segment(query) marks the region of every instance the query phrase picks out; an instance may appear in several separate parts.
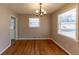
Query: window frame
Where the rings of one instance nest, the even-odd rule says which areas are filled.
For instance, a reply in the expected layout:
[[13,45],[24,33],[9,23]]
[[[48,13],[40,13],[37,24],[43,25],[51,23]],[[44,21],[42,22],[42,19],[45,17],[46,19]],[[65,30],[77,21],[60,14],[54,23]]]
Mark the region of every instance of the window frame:
[[67,12],[73,9],[75,8],[71,8],[65,11],[58,14],[57,17],[57,34],[66,38],[71,39],[74,41],[78,42],[78,8],[74,7],[76,8],[76,39],[73,38],[59,33],[59,26],[58,22],[59,24],[58,16]]
[[[39,28],[40,27],[40,18],[38,17],[29,17],[29,21],[27,22],[29,22],[28,26],[30,27],[28,28]],[[39,21],[38,20],[39,25],[35,26],[29,26],[31,25],[30,22],[30,18],[37,18]]]

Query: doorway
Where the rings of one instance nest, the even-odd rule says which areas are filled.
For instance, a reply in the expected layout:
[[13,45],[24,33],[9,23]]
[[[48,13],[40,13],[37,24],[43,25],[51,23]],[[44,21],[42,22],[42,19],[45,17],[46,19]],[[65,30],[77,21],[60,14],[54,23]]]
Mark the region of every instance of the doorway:
[[11,16],[10,25],[10,34],[11,44],[15,44],[16,40],[16,17]]

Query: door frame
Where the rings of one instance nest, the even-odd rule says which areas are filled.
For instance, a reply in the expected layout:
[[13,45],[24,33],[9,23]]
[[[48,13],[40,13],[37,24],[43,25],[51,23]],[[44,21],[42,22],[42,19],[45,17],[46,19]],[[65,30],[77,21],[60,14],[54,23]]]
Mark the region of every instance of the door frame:
[[[17,24],[18,20],[17,22],[17,17],[13,15],[10,16],[10,20],[11,22],[11,17],[14,17],[16,21],[16,30],[15,28],[16,32],[16,38],[15,38],[17,41],[18,37],[18,22]],[[11,29],[10,28],[10,30],[11,30]]]

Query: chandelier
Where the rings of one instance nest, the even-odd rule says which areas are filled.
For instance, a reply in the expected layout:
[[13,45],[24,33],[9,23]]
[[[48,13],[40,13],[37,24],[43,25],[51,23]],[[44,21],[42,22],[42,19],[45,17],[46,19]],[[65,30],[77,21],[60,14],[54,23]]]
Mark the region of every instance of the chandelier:
[[48,14],[47,13],[42,7],[42,3],[39,4],[40,9],[35,11],[36,13],[36,15],[40,16]]

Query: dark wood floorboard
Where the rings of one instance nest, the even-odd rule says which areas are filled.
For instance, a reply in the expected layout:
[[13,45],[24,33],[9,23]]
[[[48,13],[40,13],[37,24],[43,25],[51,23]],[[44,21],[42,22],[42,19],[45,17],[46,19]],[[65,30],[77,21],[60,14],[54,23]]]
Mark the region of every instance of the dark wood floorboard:
[[11,45],[11,47],[10,47],[3,53],[1,54],[4,55],[67,55],[67,53],[59,47],[53,42],[51,41],[53,40],[17,40],[15,44],[16,45]]

